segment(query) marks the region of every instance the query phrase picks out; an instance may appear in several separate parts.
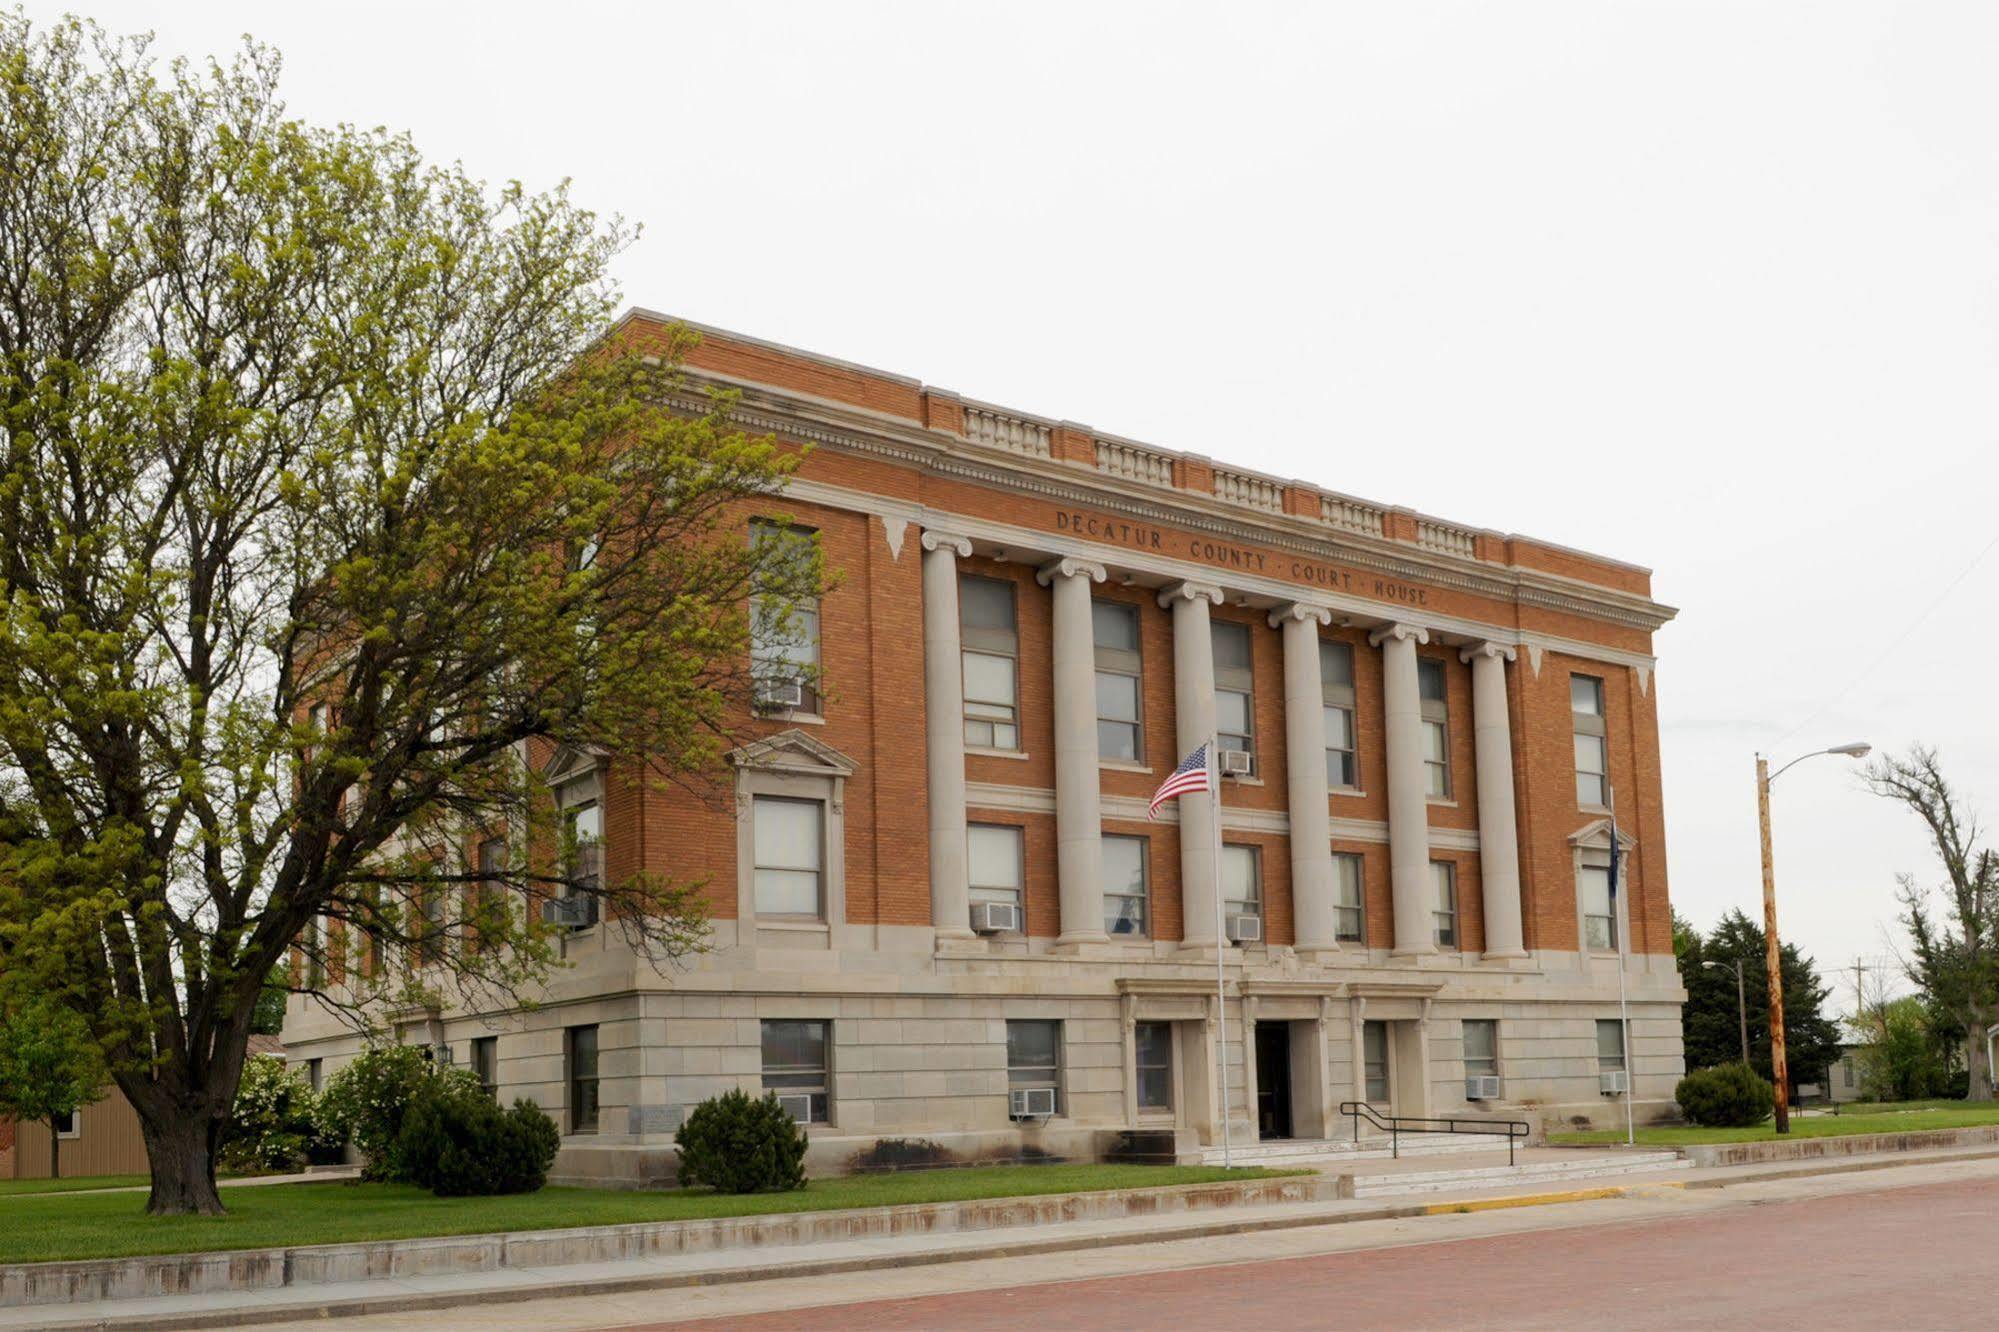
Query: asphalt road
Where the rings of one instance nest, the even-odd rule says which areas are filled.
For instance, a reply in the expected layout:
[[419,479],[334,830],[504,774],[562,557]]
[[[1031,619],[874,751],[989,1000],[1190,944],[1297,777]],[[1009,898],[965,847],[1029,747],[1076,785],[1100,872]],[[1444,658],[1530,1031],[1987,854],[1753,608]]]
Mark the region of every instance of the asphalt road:
[[1054,1280],[923,1297],[826,1305],[640,1326],[720,1332],[928,1329],[1189,1329],[1638,1329],[1768,1327],[1942,1329],[1999,1327],[1999,1180],[1988,1176],[1908,1187],[1882,1188],[1598,1223],[1285,1259],[1197,1265],[1104,1279]]

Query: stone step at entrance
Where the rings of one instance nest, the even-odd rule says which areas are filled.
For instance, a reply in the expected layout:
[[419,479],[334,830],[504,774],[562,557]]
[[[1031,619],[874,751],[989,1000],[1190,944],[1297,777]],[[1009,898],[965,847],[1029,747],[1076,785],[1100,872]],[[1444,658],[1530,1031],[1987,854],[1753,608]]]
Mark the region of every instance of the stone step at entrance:
[[1592,1158],[1530,1161],[1513,1166],[1484,1166],[1426,1171],[1370,1174],[1355,1172],[1352,1183],[1352,1197],[1359,1198],[1598,1179],[1690,1169],[1692,1164],[1676,1152],[1593,1154]]
[[[1360,1138],[1294,1139],[1232,1145],[1228,1156],[1234,1165],[1267,1166],[1389,1158],[1396,1154],[1394,1145],[1387,1134]],[[1504,1134],[1444,1133],[1417,1134],[1405,1133],[1401,1136],[1399,1157],[1447,1155],[1506,1148],[1508,1140]],[[1221,1146],[1203,1148],[1202,1164],[1216,1165],[1224,1163]]]

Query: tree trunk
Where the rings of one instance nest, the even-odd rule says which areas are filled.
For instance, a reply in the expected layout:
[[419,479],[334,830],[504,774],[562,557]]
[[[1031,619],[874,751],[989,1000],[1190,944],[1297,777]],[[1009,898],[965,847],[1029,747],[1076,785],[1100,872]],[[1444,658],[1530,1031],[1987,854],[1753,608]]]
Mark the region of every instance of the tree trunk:
[[221,1122],[208,1114],[173,1114],[156,1118],[141,1109],[140,1116],[149,1161],[151,1189],[146,1211],[151,1215],[224,1215],[215,1178],[215,1157]]
[[1982,1021],[1975,1020],[1968,1024],[1967,1053],[1967,1067],[1969,1078],[1967,1097],[1969,1101],[1983,1102],[1993,1100],[1994,1096],[1987,1058],[1988,1050],[1986,1030]]
[[60,1178],[59,1151],[59,1121],[52,1115],[49,1120],[50,1136],[50,1176],[52,1180]]

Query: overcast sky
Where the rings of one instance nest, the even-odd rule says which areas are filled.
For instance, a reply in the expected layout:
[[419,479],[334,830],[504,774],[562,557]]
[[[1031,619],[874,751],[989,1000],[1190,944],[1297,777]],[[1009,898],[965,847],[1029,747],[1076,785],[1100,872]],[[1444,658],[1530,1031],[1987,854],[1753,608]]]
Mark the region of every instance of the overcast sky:
[[[249,31],[285,52],[287,100],[300,116],[407,128],[429,155],[539,187],[570,176],[581,201],[646,228],[619,270],[628,302],[916,376],[939,387],[1468,522],[1541,537],[1652,566],[1657,596],[1682,612],[1657,638],[1672,898],[1703,927],[1731,906],[1760,909],[1753,763],[1859,738],[1896,750],[1933,742],[1968,795],[1999,813],[1999,551],[1999,459],[1994,423],[1999,237],[1999,8],[1989,4],[1661,3],[1061,5],[149,4],[97,0],[87,10],[114,29],[155,29],[165,53],[221,53]],[[1830,969],[1893,952],[1896,872],[1937,873],[1913,817],[1863,792],[1847,759],[1818,758],[1785,776],[1774,795],[1782,930]]]

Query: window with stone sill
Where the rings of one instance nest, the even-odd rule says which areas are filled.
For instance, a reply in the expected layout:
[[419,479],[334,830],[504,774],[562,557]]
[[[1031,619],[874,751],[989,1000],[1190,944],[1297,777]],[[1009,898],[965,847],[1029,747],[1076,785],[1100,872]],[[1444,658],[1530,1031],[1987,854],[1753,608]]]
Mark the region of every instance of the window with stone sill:
[[1498,1076],[1497,1052],[1497,1021],[1492,1019],[1467,1019],[1462,1022],[1464,1063],[1466,1076]]
[[475,1037],[471,1043],[471,1067],[482,1089],[490,1099],[498,1100],[497,1061],[497,1036]]
[[1173,1038],[1171,1024],[1166,1022],[1139,1022],[1134,1025],[1137,1106],[1141,1113],[1170,1112],[1173,1108]]
[[1355,723],[1355,697],[1352,647],[1350,643],[1320,640],[1319,654],[1328,784],[1333,789],[1354,790],[1359,786]]
[[1009,1101],[1013,1091],[1046,1089],[1055,1092],[1055,1114],[1063,1113],[1060,1061],[1062,1042],[1062,1023],[1058,1020],[1010,1020],[1006,1023]]
[[762,1088],[781,1097],[802,1096],[808,1097],[808,1123],[830,1123],[829,1074],[830,1023],[822,1020],[765,1019],[761,1024]]
[[1455,864],[1447,861],[1432,861],[1431,868],[1433,882],[1434,904],[1433,915],[1435,944],[1441,948],[1459,948],[1459,912]]
[[1363,857],[1352,853],[1334,853],[1332,857],[1335,889],[1335,936],[1337,941],[1363,943],[1365,939]]
[[1596,1023],[1597,1059],[1600,1072],[1610,1072],[1625,1071],[1627,1066],[1623,1024],[1617,1019],[1598,1019]]
[[597,1132],[599,1122],[599,1069],[598,1026],[588,1025],[569,1028],[566,1033],[566,1078],[569,1094],[570,1133]]
[[[754,592],[750,602],[751,657],[754,697],[759,710],[772,713],[797,712],[816,714],[821,708],[820,604],[816,597],[794,601]],[[812,529],[756,519],[751,525],[752,548],[775,547],[766,553],[772,565],[788,570],[812,559],[818,534]]]
[[1386,1105],[1390,1103],[1391,1093],[1388,1052],[1388,1032],[1386,1022],[1377,1020],[1363,1021],[1362,1029],[1364,1098],[1371,1104]]
[[1449,719],[1444,662],[1435,658],[1419,658],[1418,676],[1423,732],[1423,744],[1427,797],[1446,800],[1452,798],[1452,777],[1450,760]]
[[1148,874],[1148,839],[1137,836],[1106,834],[1101,837],[1101,854],[1104,894],[1105,931],[1114,939],[1143,939],[1149,934]]
[[971,902],[1005,904],[1023,911],[1024,851],[1023,831],[1019,826],[970,824],[967,829],[968,873]]
[[825,805],[821,800],[759,795],[752,800],[753,840],[755,859],[755,911],[758,916],[824,919]]
[[1584,945],[1588,950],[1606,952],[1618,949],[1617,924],[1608,865],[1586,865],[1579,869],[1579,888],[1582,905]]
[[1211,624],[1211,645],[1215,686],[1216,727],[1218,748],[1251,754],[1255,753],[1253,687],[1251,638],[1248,626],[1230,621],[1218,621]]
[[1101,760],[1136,763],[1143,759],[1142,688],[1139,607],[1127,603],[1092,601],[1098,747]]
[[1609,801],[1609,781],[1607,773],[1607,733],[1603,682],[1600,678],[1573,674],[1570,678],[1577,799],[1579,805],[1590,808],[1607,808]]
[[962,574],[959,581],[965,743],[978,747],[1005,750],[1019,750],[1018,641],[1014,585],[1008,581]]
[[1251,846],[1224,844],[1221,849],[1221,863],[1223,906],[1225,914],[1262,917],[1259,849]]

